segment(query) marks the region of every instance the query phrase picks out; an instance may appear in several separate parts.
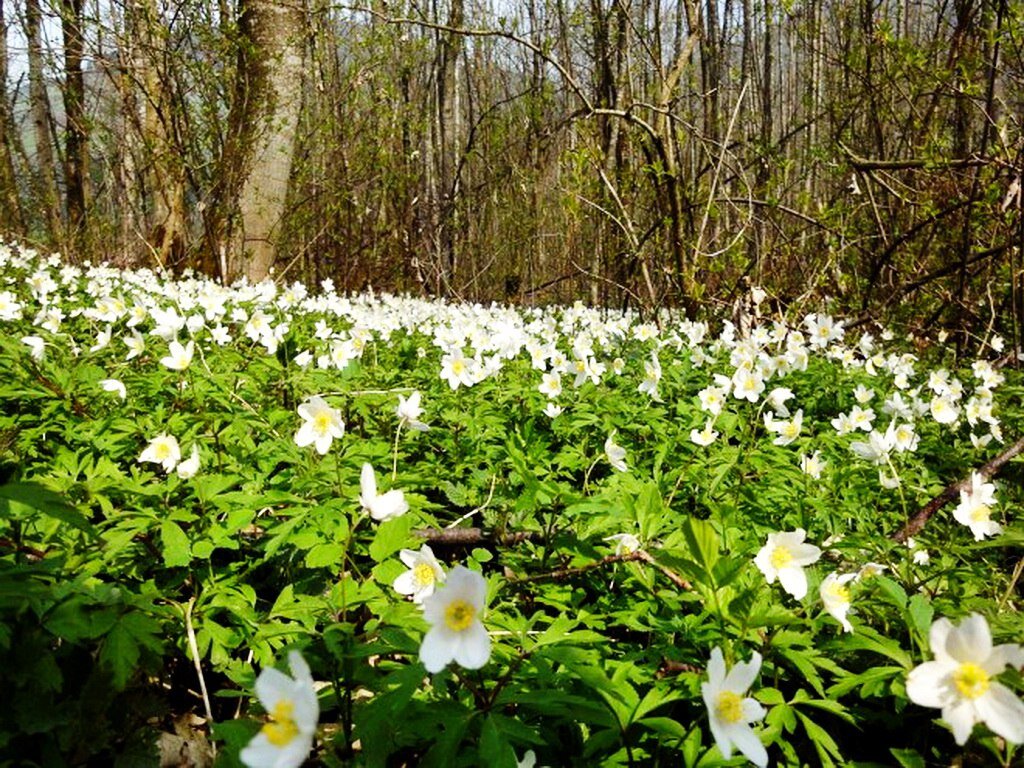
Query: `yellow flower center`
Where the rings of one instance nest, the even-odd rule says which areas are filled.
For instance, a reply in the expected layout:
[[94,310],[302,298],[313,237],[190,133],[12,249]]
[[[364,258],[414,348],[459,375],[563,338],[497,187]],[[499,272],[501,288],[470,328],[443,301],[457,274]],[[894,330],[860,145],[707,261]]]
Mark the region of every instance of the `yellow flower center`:
[[452,630],[458,632],[466,630],[472,623],[475,617],[476,612],[473,606],[461,599],[455,599],[446,607],[445,614],[445,623]]
[[154,452],[158,460],[163,461],[170,457],[170,448],[168,444],[164,442],[159,442],[154,447]]
[[989,520],[991,511],[989,506],[984,504],[979,504],[971,511],[970,519],[974,522],[981,522]]
[[413,580],[418,586],[423,587],[433,584],[435,580],[435,574],[433,568],[427,563],[420,563],[414,566],[413,571]]
[[466,364],[461,360],[457,359],[452,362],[451,368],[452,372],[456,375],[460,375],[464,372],[466,368]]
[[851,598],[849,589],[844,585],[834,580],[826,589],[827,594],[838,602],[849,603]]
[[292,741],[299,733],[298,727],[293,717],[294,706],[292,701],[283,698],[274,707],[270,714],[273,720],[265,724],[262,730],[271,744],[277,747],[283,747]]
[[778,570],[790,564],[793,559],[792,553],[784,546],[776,546],[773,550],[770,558],[770,562],[773,567]]
[[974,700],[984,694],[989,689],[989,675],[979,666],[971,662],[967,662],[960,665],[952,675],[954,684],[961,695],[965,698]]
[[719,693],[716,701],[715,710],[718,718],[727,723],[733,724],[742,721],[742,698],[736,693],[729,690],[725,690]]
[[324,434],[328,431],[331,425],[332,421],[331,415],[326,412],[319,412],[314,418],[314,428],[317,433]]

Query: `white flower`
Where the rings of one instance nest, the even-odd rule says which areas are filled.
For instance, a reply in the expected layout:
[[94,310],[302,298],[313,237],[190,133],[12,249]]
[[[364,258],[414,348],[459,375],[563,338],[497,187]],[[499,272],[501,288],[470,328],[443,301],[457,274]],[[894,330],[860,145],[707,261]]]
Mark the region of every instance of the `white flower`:
[[140,455],[138,461],[156,463],[161,464],[166,473],[172,472],[182,457],[177,439],[172,436],[163,433],[152,439]]
[[37,336],[25,336],[20,339],[21,342],[30,348],[30,355],[34,360],[39,361],[43,359],[45,352],[45,343],[43,339]]
[[200,458],[198,446],[193,444],[190,456],[187,460],[183,461],[177,465],[176,470],[179,477],[183,479],[188,479],[196,475],[200,467]]
[[641,546],[640,540],[635,535],[628,533],[619,533],[604,538],[605,541],[612,541],[616,543],[615,551],[615,555],[619,556],[625,554],[630,554],[639,550]]
[[370,464],[364,463],[361,470],[360,489],[360,503],[373,519],[379,521],[384,521],[399,517],[407,512],[409,508],[402,491],[394,489],[378,496],[374,470]]
[[533,750],[527,750],[524,754],[522,760],[516,760],[516,768],[542,768],[541,766],[537,766],[537,760],[536,755]]
[[558,398],[562,391],[561,376],[556,372],[550,373],[546,372],[542,374],[542,380],[540,385],[538,385],[538,391],[545,395],[550,399]]
[[859,573],[854,573],[839,575],[833,572],[827,575],[821,584],[819,591],[825,610],[837,620],[842,625],[845,632],[852,632],[853,628],[846,616],[851,606],[851,600],[850,591],[847,584],[858,577]]
[[335,438],[340,439],[344,433],[344,425],[337,411],[329,406],[320,396],[311,396],[306,402],[298,406],[297,411],[304,421],[294,438],[296,445],[302,447],[313,444],[320,455],[326,454]]
[[543,413],[550,418],[555,418],[563,412],[563,408],[560,406],[552,402],[548,402],[545,407]]
[[754,561],[771,585],[777,578],[785,590],[798,600],[803,599],[807,591],[807,580],[803,568],[817,561],[821,555],[821,550],[816,546],[804,543],[806,533],[802,528],[791,532],[780,532],[769,534],[767,541],[755,557]]
[[716,386],[708,386],[697,393],[701,403],[701,409],[714,415],[718,415],[721,411],[726,395],[726,390]]
[[719,434],[714,428],[714,417],[707,419],[705,426],[700,430],[695,428],[690,430],[690,438],[691,442],[704,447],[708,446],[716,440]]
[[732,394],[737,399],[745,399],[752,403],[756,403],[766,387],[760,373],[741,367],[734,372],[732,379]]
[[768,762],[767,751],[749,724],[762,719],[767,711],[755,699],[743,696],[758,674],[761,664],[761,656],[755,651],[749,662],[740,662],[727,671],[721,650],[716,646],[711,653],[707,669],[708,681],[701,684],[702,695],[709,714],[710,728],[716,743],[724,758],[730,759],[734,747],[759,768],[764,768]]
[[128,353],[125,359],[130,360],[141,355],[145,348],[144,338],[135,331],[132,335],[123,337],[122,341],[128,349]]
[[452,661],[468,669],[482,668],[490,658],[491,645],[489,636],[480,618],[485,608],[487,583],[481,574],[458,565],[451,570],[444,585],[423,601],[423,616],[432,626],[423,639],[418,656],[430,674],[439,672]]
[[120,380],[114,379],[105,379],[98,382],[104,391],[116,393],[121,400],[126,399],[126,389],[124,384]]
[[815,451],[814,454],[801,456],[800,469],[806,474],[816,480],[820,479],[821,473],[826,463],[820,459],[820,451]]
[[456,350],[443,356],[440,377],[447,382],[453,391],[461,385],[469,387],[475,383],[475,360],[466,358],[460,350]]
[[392,585],[396,592],[403,595],[411,595],[414,603],[419,604],[434,592],[436,584],[444,582],[445,574],[443,569],[429,546],[424,544],[418,552],[413,550],[403,549],[399,552],[400,560],[410,569],[397,576]]
[[1005,644],[993,647],[989,626],[983,616],[973,612],[955,628],[947,618],[940,618],[932,624],[929,643],[936,659],[915,667],[908,675],[906,688],[909,698],[918,705],[942,709],[942,717],[951,727],[957,744],[962,745],[967,741],[975,723],[982,722],[994,732],[1009,741],[1018,744],[1024,743],[1024,704],[1007,688],[992,678],[1009,665],[1020,668],[1024,665],[1024,651],[1018,644]]
[[628,471],[628,467],[625,461],[626,452],[624,448],[616,444],[614,441],[615,430],[613,430],[606,440],[604,445],[604,449],[607,459],[613,468],[619,471],[624,472]]
[[422,409],[420,405],[421,398],[421,394],[418,390],[414,390],[406,400],[402,395],[398,396],[399,401],[396,410],[396,415],[400,418],[401,422],[418,431],[427,431],[430,427],[421,421]]
[[889,568],[886,565],[873,562],[868,562],[861,566],[861,568],[857,571],[855,580],[863,580],[873,578]]
[[895,447],[895,432],[891,423],[890,428],[883,434],[874,429],[869,433],[867,442],[855,441],[850,444],[850,449],[859,456],[877,465],[882,465],[888,463],[890,451]]
[[295,650],[288,654],[291,678],[273,667],[264,668],[256,680],[255,689],[261,704],[271,719],[239,753],[240,760],[250,768],[295,768],[303,763],[312,748],[319,715],[319,707],[310,670],[302,656]]
[[797,411],[792,420],[784,421],[773,421],[767,425],[770,431],[777,432],[778,436],[773,440],[773,444],[780,446],[785,446],[790,444],[796,440],[801,432],[803,415],[802,409]]
[[930,411],[933,418],[937,423],[944,424],[953,424],[959,417],[959,411],[950,398],[946,395],[934,397],[931,401],[930,406]]
[[981,541],[988,536],[995,536],[1002,532],[1001,525],[990,519],[991,508],[996,502],[994,484],[985,482],[983,476],[976,472],[972,472],[970,490],[960,490],[960,502],[953,513],[955,519],[962,524],[968,526],[977,541]]
[[191,363],[194,351],[194,342],[190,340],[185,346],[176,340],[172,340],[169,344],[169,354],[161,359],[161,363],[169,369],[181,371],[187,369]]

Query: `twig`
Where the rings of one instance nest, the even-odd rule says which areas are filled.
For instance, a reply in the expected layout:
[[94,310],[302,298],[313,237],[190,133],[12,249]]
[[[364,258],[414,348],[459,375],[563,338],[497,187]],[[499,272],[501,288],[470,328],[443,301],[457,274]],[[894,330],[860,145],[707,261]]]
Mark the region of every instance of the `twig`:
[[415,531],[414,535],[432,544],[437,544],[449,546],[466,546],[476,544],[498,544],[506,546],[510,546],[526,541],[540,541],[543,537],[539,532],[527,531],[504,534],[496,534],[485,532],[481,528],[471,527],[466,528],[420,529]]
[[[972,483],[969,475],[968,477],[950,485],[931,500],[914,515],[892,538],[896,541],[902,543],[922,530],[930,518],[943,507],[950,502],[957,498],[960,491],[965,489]],[[987,480],[996,473],[1007,463],[1014,458],[1024,450],[1024,437],[976,471]]]
[[202,668],[194,629],[191,617],[196,598],[192,596],[186,605],[184,615],[187,637],[194,664],[198,677],[208,726],[212,727],[213,721],[212,711]]
[[493,475],[488,496],[486,500],[479,506],[470,511],[446,526],[446,529],[454,529],[462,522],[468,519],[478,512],[482,511],[488,507],[492,499],[497,479],[497,475]]

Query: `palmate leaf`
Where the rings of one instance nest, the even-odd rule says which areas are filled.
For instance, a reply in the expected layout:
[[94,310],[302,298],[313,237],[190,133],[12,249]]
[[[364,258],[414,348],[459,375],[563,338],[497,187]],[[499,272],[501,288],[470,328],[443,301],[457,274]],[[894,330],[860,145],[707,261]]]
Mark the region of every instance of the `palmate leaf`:
[[31,482],[14,482],[0,486],[0,516],[11,516],[13,512],[10,502],[15,502],[27,506],[77,529],[96,539],[100,538],[94,526],[72,505],[64,497],[41,485]]

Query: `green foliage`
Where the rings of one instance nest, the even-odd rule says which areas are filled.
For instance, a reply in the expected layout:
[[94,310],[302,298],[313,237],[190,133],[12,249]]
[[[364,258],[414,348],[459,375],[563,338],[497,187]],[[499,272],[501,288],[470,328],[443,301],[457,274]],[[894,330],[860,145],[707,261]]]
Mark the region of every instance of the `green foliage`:
[[[104,270],[66,273],[6,254],[6,268],[24,310],[8,320],[0,354],[0,466],[0,672],[11,716],[0,723],[0,753],[20,764],[123,764],[189,715],[201,717],[229,766],[258,728],[250,702],[257,673],[298,647],[322,685],[320,729],[314,760],[323,765],[517,765],[531,749],[541,765],[727,765],[711,731],[702,689],[713,647],[733,665],[760,653],[764,664],[751,692],[768,712],[755,731],[779,765],[922,765],[953,760],[961,751],[906,694],[906,672],[930,657],[929,634],[934,619],[977,612],[987,616],[998,643],[1020,639],[1024,626],[1014,608],[1022,527],[1013,510],[1021,500],[1021,484],[1001,483],[992,513],[1005,530],[981,543],[945,509],[932,518],[910,549],[892,538],[917,508],[1000,450],[972,445],[1000,423],[1019,423],[1019,377],[984,365],[958,374],[960,422],[937,424],[927,408],[940,379],[892,349],[808,343],[821,317],[796,328],[758,329],[754,341],[704,338],[708,329],[667,315],[660,328],[576,308],[534,314],[362,297],[303,300],[299,289],[224,289]],[[491,656],[484,668],[427,674],[417,656],[428,625],[421,608],[394,590],[407,553],[428,542],[445,570],[462,564],[485,575]],[[808,593],[797,600],[753,563],[769,535],[799,529],[824,553],[806,569]],[[725,395],[708,446],[695,438],[710,416],[701,403],[716,376],[732,377],[752,344],[755,364],[783,366],[756,402]],[[850,446],[886,432],[883,402],[902,392],[916,443],[874,464]],[[318,393],[338,411],[346,430],[323,454],[294,440],[304,422],[297,409]],[[189,321],[196,355],[182,372],[161,364],[169,344],[154,332],[168,308]],[[34,324],[40,296],[24,287],[41,274],[57,276],[65,319],[56,331]],[[408,512],[379,521],[361,503],[363,464],[374,467],[378,495],[401,490]],[[827,607],[821,587],[831,574],[856,574],[848,583],[850,633]],[[546,415],[535,356],[550,370],[565,357],[559,415]],[[845,432],[831,423],[854,410],[858,385],[874,390],[874,423]],[[439,375],[456,347],[484,374],[471,386],[452,386]],[[963,759],[1014,758],[989,731],[980,726]],[[182,455],[170,470],[141,457],[158,435],[175,436]],[[426,432],[398,420],[396,405],[419,390]],[[134,306],[143,308],[144,353],[125,360]],[[985,376],[995,397],[985,418],[967,414]],[[788,416],[765,398],[775,385],[792,389]],[[660,363],[656,397],[640,389],[654,354]],[[804,421],[789,443],[778,429],[799,410]],[[46,354],[35,360],[21,336],[42,337]],[[612,444],[624,448],[626,472],[612,468]],[[124,382],[127,398],[100,387],[107,377]],[[897,488],[881,486],[878,469],[901,478]],[[999,679],[1020,692],[1021,674],[1010,671]],[[232,339],[218,344],[210,334],[222,322]],[[197,445],[198,470],[179,471]],[[800,460],[818,452],[820,477]],[[252,329],[260,313],[272,335]],[[330,355],[350,357],[339,370]],[[110,345],[94,343],[109,328]]]

